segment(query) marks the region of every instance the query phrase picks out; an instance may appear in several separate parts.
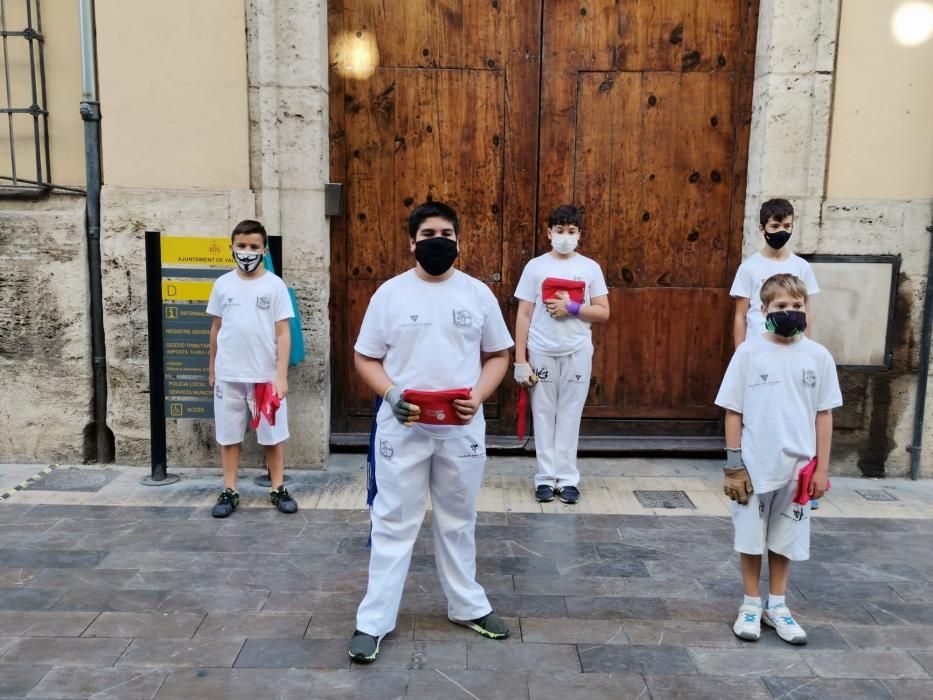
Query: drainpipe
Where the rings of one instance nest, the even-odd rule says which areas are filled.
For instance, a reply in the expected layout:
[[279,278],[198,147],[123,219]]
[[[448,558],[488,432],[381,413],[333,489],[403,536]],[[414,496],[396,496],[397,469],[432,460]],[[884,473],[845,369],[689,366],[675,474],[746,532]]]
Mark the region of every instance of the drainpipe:
[[101,180],[100,136],[100,109],[97,93],[96,51],[94,25],[94,0],[78,0],[79,6],[83,94],[80,111],[84,124],[87,197],[86,208],[86,223],[90,288],[92,356],[96,434],[96,447],[97,463],[113,462],[113,458],[107,426],[107,371],[104,329],[100,234],[101,210],[100,202]]
[[[912,480],[919,480],[922,451],[922,441],[931,345],[931,334],[933,334],[933,240],[931,240],[930,249],[928,257],[928,270],[924,300],[920,354],[918,365],[917,393],[912,444],[910,449],[911,453],[911,467],[910,476]],[[933,233],[933,225],[926,227],[927,232]]]

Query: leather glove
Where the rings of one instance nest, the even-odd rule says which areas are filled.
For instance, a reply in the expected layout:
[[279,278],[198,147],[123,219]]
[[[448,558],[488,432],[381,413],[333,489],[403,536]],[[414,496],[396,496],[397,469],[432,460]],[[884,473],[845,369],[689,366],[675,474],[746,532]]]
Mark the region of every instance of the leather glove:
[[513,376],[516,382],[521,386],[531,388],[538,380],[538,379],[529,363],[515,363],[514,365]]
[[385,393],[383,397],[384,401],[388,403],[398,421],[407,427],[409,427],[420,418],[420,409],[417,405],[406,402],[402,399],[403,391],[393,385]]
[[750,477],[741,457],[741,448],[727,448],[727,464],[723,469],[724,476],[723,489],[725,495],[742,505],[746,505],[748,501],[748,494],[754,493]]

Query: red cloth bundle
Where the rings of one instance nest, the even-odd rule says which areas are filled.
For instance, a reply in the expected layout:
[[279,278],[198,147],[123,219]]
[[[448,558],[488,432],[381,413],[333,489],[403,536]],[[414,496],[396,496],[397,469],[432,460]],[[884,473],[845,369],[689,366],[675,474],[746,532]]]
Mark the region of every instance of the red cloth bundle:
[[[799,473],[797,487],[793,502],[802,505],[807,504],[810,500],[809,494],[811,481],[817,465],[817,458],[813,458]],[[830,483],[827,478],[826,491],[830,490]]]
[[255,413],[252,418],[251,422],[251,426],[254,430],[258,427],[261,417],[264,415],[271,426],[275,426],[275,415],[278,409],[281,405],[281,400],[278,396],[275,387],[273,383],[257,383],[255,386]]
[[462,425],[456,413],[453,403],[455,399],[469,399],[471,395],[471,388],[461,388],[452,390],[430,391],[404,390],[402,398],[406,401],[416,405],[420,408],[419,423],[434,425]]
[[542,300],[545,301],[556,298],[558,292],[568,292],[571,301],[583,304],[585,300],[585,292],[586,284],[582,281],[576,281],[553,277],[544,278],[542,285]]

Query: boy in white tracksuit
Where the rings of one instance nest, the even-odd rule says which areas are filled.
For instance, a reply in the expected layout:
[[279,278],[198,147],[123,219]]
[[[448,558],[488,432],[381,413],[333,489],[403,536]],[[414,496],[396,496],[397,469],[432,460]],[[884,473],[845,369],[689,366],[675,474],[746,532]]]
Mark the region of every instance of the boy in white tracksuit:
[[[578,208],[565,205],[554,210],[549,217],[547,233],[552,245],[552,251],[528,261],[515,292],[519,304],[516,326],[516,349],[514,379],[522,386],[532,388],[531,395],[535,445],[538,471],[535,477],[535,496],[539,502],[550,502],[556,492],[563,503],[573,504],[579,500],[579,473],[576,462],[581,418],[590,383],[593,349],[590,326],[594,322],[605,322],[609,317],[608,289],[601,269],[596,262],[575,252],[581,236],[582,217]],[[555,280],[583,283],[582,301],[574,301],[566,291],[550,292]]]
[[[381,639],[394,629],[414,544],[423,520],[428,493],[433,504],[432,521],[437,572],[448,602],[448,618],[492,639],[507,638],[510,629],[493,611],[482,587],[476,582],[475,499],[481,485],[485,460],[485,426],[482,404],[496,390],[508,368],[508,350],[513,343],[494,295],[483,283],[451,267],[459,251],[459,225],[455,211],[441,202],[428,202],[414,209],[408,220],[411,250],[417,261],[416,267],[383,283],[370,300],[355,347],[355,366],[365,384],[384,399],[376,417],[374,441],[377,492],[371,508],[372,544],[367,592],[358,610],[355,631],[348,650],[353,661],[370,662],[378,656]],[[455,424],[422,424],[421,408],[403,399],[404,390],[441,391],[470,388],[470,399],[454,399],[447,411],[448,423],[455,413]]]

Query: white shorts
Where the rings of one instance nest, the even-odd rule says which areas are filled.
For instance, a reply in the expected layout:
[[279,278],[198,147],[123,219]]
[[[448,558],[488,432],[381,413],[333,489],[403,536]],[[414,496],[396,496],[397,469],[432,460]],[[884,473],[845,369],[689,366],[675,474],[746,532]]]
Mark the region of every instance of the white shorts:
[[[221,445],[231,445],[241,443],[252,416],[255,412],[255,384],[220,380],[216,380],[214,390],[215,433],[217,442]],[[256,430],[258,443],[262,445],[275,445],[289,438],[286,398],[282,398],[280,406],[275,415],[275,425],[271,426],[266,418],[262,417]]]
[[809,560],[810,520],[810,506],[793,503],[797,482],[793,480],[780,489],[762,494],[750,494],[748,503],[744,506],[732,501],[731,505],[734,528],[734,547],[737,552],[754,555],[763,555],[767,549],[795,561]]

